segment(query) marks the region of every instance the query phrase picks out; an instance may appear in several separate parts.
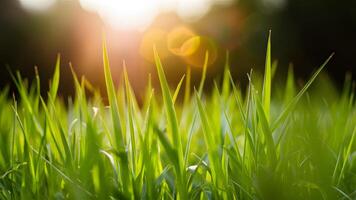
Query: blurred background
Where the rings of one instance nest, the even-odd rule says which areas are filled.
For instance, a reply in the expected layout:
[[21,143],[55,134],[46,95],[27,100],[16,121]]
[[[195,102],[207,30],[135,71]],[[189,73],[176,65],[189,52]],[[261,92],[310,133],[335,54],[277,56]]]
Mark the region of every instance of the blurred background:
[[34,66],[38,67],[44,91],[53,72],[57,54],[60,53],[62,61],[60,94],[65,96],[73,93],[73,82],[69,66],[70,62],[78,75],[83,75],[96,87],[105,89],[102,62],[102,38],[105,33],[108,46],[111,67],[114,78],[118,82],[125,61],[130,79],[135,90],[140,91],[146,86],[148,73],[155,77],[152,48],[155,43],[171,84],[176,84],[189,66],[192,70],[193,82],[199,82],[205,53],[209,50],[208,80],[221,76],[228,51],[232,75],[241,82],[247,81],[246,74],[251,69],[263,71],[268,31],[272,29],[272,55],[274,60],[278,60],[278,77],[283,79],[291,61],[298,77],[306,79],[333,51],[336,55],[326,69],[332,80],[341,88],[346,72],[356,74],[356,0],[337,1],[333,0],[168,0],[0,0],[0,89],[8,85],[14,89],[7,67],[12,71],[19,70],[23,76],[33,80],[35,73]]

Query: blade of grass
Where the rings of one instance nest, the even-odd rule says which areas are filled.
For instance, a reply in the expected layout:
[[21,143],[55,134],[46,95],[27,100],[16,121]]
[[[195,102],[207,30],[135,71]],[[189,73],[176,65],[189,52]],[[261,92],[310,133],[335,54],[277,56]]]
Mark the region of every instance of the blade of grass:
[[114,134],[116,145],[116,154],[119,158],[119,161],[122,172],[121,175],[122,185],[124,189],[125,196],[128,197],[130,196],[132,190],[131,177],[129,171],[128,161],[125,143],[125,138],[123,134],[123,131],[119,113],[119,109],[116,94],[116,92],[111,74],[110,66],[109,61],[107,50],[106,41],[103,37],[103,60],[105,80],[110,107],[110,109],[113,125]]
[[185,88],[184,101],[184,105],[187,106],[190,99],[190,95],[191,91],[190,93],[191,83],[191,69],[189,65],[187,68],[186,75]]
[[160,59],[157,52],[156,48],[154,46],[154,54],[155,58],[156,66],[158,73],[162,91],[163,98],[165,106],[166,115],[167,115],[168,128],[169,128],[171,133],[172,133],[173,144],[176,149],[179,156],[177,157],[181,157],[183,155],[182,150],[182,146],[180,136],[176,114],[173,102],[173,100],[170,94],[168,85],[163,69]]
[[346,152],[344,156],[344,160],[343,161],[341,170],[339,176],[337,183],[337,186],[340,185],[341,179],[343,178],[345,169],[347,162],[349,159],[350,153],[351,155],[351,150],[353,145],[354,139],[355,141],[356,129],[356,125],[355,128],[353,130],[351,138],[347,147]]
[[136,170],[136,162],[137,164],[136,155],[136,143],[135,132],[133,122],[133,110],[132,93],[131,95],[132,90],[130,85],[126,68],[126,65],[124,61],[123,63],[124,71],[123,69],[124,74],[124,78],[126,95],[126,100],[128,113],[129,129],[130,136],[131,150],[131,158],[132,168],[135,176]]
[[271,32],[270,30],[268,40],[266,57],[265,70],[263,86],[262,97],[263,110],[264,110],[267,122],[269,122],[270,114],[270,108],[271,90],[271,66]]
[[207,70],[209,58],[209,52],[207,51],[206,50],[205,57],[203,68],[202,76],[199,86],[198,93],[200,97],[204,88],[204,85],[206,77]]
[[[174,152],[170,151],[171,157],[177,160],[172,164],[175,164],[175,168],[177,176],[177,182],[176,184],[178,192],[180,198],[184,199],[188,197],[187,196],[185,185],[185,174],[183,166],[183,156],[182,145],[179,128],[176,113],[171,95],[169,89],[168,85],[163,69],[162,64],[159,57],[155,45],[153,48],[155,61],[161,87],[164,104],[166,116],[167,116],[168,129],[172,136],[173,142]],[[164,137],[160,136],[160,140],[168,145],[169,144],[163,141]]]
[[116,92],[111,74],[110,66],[109,61],[107,50],[106,41],[104,37],[103,39],[103,59],[104,71],[106,87],[109,100],[110,108],[111,113],[113,122],[114,133],[116,140],[117,148],[121,149],[125,149],[125,144],[121,126],[121,122],[119,114],[118,106],[117,101]]
[[257,114],[260,121],[262,131],[266,140],[267,144],[268,153],[269,157],[269,161],[271,161],[272,166],[274,166],[277,160],[275,145],[273,140],[272,133],[269,126],[267,119],[267,116],[266,116],[261,103],[258,99],[259,98],[255,98],[255,101],[257,110]]
[[174,94],[172,98],[173,103],[174,105],[176,101],[179,93],[180,91],[180,89],[184,80],[185,76],[186,75],[183,75],[178,84],[175,90]]
[[51,81],[49,94],[54,101],[56,98],[59,85],[60,75],[60,54],[58,54],[57,57],[57,59],[55,67],[55,71],[53,77]]

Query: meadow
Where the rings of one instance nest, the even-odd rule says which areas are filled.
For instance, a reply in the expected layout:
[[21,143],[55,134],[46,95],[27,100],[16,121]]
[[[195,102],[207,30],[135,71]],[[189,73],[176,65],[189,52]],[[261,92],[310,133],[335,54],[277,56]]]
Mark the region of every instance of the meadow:
[[[338,90],[322,73],[332,55],[318,68],[304,84],[298,84],[291,67],[284,82],[275,81],[275,71],[279,69],[271,60],[271,43],[269,39],[267,46],[265,70],[262,77],[252,71],[246,77],[249,81],[248,88],[240,88],[238,82],[231,77],[227,60],[223,77],[217,79],[210,93],[203,93],[209,56],[207,52],[200,83],[192,87],[189,69],[177,86],[171,87],[165,77],[164,67],[155,49],[154,53],[160,88],[154,88],[149,80],[142,102],[138,103],[125,69],[119,85],[113,83],[105,41],[103,45],[103,66],[107,92],[103,95],[83,77],[77,77],[73,69],[75,96],[65,99],[58,97],[57,91],[60,84],[60,59],[58,59],[47,97],[40,95],[41,83],[38,74],[32,83],[21,77],[20,71],[12,74],[18,95],[12,98],[9,88],[0,91],[0,199],[272,199],[341,199],[346,200],[356,199],[356,111],[354,95],[355,87],[350,76],[346,78],[343,90]],[[104,103],[103,96],[108,97],[108,103]]]

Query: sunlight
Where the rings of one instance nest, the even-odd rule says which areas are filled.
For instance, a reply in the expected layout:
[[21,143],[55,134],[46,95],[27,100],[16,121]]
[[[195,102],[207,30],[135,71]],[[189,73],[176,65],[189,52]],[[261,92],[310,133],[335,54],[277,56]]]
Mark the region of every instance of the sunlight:
[[48,9],[55,4],[56,0],[19,0],[21,6],[27,10],[32,11],[44,11]]
[[94,0],[80,0],[81,6],[86,10],[93,12],[97,12],[104,21],[115,28],[126,29],[135,29],[142,30],[146,28],[154,19],[158,13],[158,0],[150,0],[148,4],[146,0],[129,0],[131,1],[123,0],[108,0],[104,1]]
[[[115,28],[120,29],[128,29],[145,30],[153,21],[158,14],[170,12],[176,13],[179,17],[186,21],[195,21],[207,14],[212,6],[216,4],[223,5],[229,4],[233,2],[233,0],[148,0],[150,1],[144,0],[78,0],[82,8],[90,12],[97,13],[106,23]],[[45,11],[55,4],[57,0],[18,0],[23,8],[30,11],[37,12]]]
[[201,18],[203,16],[208,12],[213,4],[222,4],[231,3],[233,0],[152,0],[148,1],[144,0],[108,0],[104,1],[96,0],[79,0],[82,8],[88,11],[98,13],[104,21],[115,28],[122,29],[132,29],[143,30],[150,25],[158,14],[168,12],[176,12],[183,20],[190,21],[194,21]]
[[199,19],[207,13],[210,9],[212,2],[212,0],[180,0],[177,8],[176,9],[177,12],[180,17],[188,21],[194,21]]
[[143,29],[151,23],[157,14],[157,10],[156,1],[152,0],[149,4],[145,4],[143,0],[129,0],[131,1],[123,0],[108,0],[110,1],[103,2],[101,7],[99,11],[100,16],[101,16],[111,25],[115,27],[121,27],[130,29],[133,28]]

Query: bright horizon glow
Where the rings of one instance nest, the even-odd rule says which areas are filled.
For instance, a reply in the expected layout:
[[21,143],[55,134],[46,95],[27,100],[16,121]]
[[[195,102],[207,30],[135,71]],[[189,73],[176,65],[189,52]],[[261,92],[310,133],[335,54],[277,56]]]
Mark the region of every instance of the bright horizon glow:
[[39,12],[48,10],[48,9],[56,3],[56,0],[19,0],[21,6],[27,10],[35,12]]

